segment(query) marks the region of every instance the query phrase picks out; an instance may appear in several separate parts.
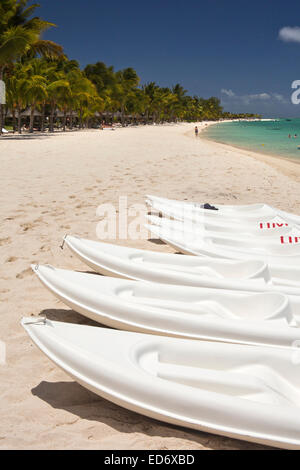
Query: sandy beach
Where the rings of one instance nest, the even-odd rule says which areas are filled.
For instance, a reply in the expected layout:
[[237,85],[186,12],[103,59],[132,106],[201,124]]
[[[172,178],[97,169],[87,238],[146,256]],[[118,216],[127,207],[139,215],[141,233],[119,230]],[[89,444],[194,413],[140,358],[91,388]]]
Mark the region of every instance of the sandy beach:
[[[49,361],[31,342],[19,323],[22,316],[46,315],[50,319],[75,323],[94,324],[57,301],[37,280],[30,268],[31,263],[48,263],[61,268],[88,271],[86,267],[66,249],[59,249],[66,232],[97,240],[96,229],[99,218],[95,211],[100,204],[111,203],[117,207],[120,196],[128,196],[128,204],[143,203],[146,194],[154,194],[181,200],[185,199],[213,203],[240,204],[265,202],[291,212],[300,213],[300,165],[291,161],[258,154],[205,140],[201,136],[194,138],[193,124],[120,128],[113,132],[94,130],[46,135],[5,136],[0,140],[1,176],[0,199],[2,218],[0,238],[0,252],[2,268],[0,278],[1,313],[0,318],[0,340],[6,343],[6,365],[0,365],[0,449],[245,449],[264,449],[261,446],[164,424],[123,409],[85,390]],[[115,240],[109,242],[164,252],[175,252],[165,244],[149,240]]]

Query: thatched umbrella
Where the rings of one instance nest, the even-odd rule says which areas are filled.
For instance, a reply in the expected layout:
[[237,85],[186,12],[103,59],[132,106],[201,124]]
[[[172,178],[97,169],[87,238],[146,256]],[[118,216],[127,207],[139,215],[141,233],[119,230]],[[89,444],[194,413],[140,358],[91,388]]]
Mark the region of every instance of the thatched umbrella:
[[[31,113],[31,112],[30,108],[28,108],[20,114],[22,115],[20,116],[25,117],[30,117]],[[41,117],[42,115],[43,114],[39,112],[39,111],[35,109],[34,112],[34,116],[37,117]]]

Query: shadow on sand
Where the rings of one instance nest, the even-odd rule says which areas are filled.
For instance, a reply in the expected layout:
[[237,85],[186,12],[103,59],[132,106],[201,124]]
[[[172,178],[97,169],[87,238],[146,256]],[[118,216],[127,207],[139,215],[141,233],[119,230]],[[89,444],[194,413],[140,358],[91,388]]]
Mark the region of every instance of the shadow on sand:
[[148,239],[149,242],[159,245],[166,245],[166,243],[160,239],[156,238],[152,238]]
[[34,134],[8,134],[0,136],[0,140],[37,140],[44,139],[55,136],[59,135],[61,134],[55,133],[40,133]]
[[[256,444],[248,443],[237,440],[211,434],[186,429],[170,424],[165,424],[152,418],[149,418],[132,411],[130,411],[96,395],[75,382],[70,381],[62,382],[53,382],[43,381],[32,389],[32,394],[50,405],[53,409],[64,410],[82,419],[102,423],[112,428],[121,433],[141,433],[149,437],[174,438],[188,441],[192,444],[203,446],[210,449],[227,450],[245,449],[250,450],[264,450],[270,448]],[[60,309],[45,309],[39,315],[46,315],[48,319],[52,320],[84,324],[95,326],[102,326],[90,320],[89,320],[72,310]]]

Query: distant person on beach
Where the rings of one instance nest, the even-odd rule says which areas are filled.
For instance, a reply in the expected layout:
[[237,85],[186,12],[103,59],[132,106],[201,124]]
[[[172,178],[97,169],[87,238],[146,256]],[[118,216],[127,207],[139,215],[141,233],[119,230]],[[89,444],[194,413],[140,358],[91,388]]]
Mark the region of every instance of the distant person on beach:
[[288,134],[288,138],[291,138],[291,134]]
[[297,138],[297,134],[296,135],[295,133],[294,138]]
[[195,126],[195,135],[197,138],[198,134],[199,131],[197,126]]

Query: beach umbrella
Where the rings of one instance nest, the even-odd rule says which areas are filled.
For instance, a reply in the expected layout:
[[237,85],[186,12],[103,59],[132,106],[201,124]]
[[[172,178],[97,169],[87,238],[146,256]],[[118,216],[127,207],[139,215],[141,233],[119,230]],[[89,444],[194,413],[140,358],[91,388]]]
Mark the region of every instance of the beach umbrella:
[[[30,117],[31,113],[31,111],[28,107],[26,110],[21,113],[21,116],[26,117]],[[34,116],[40,117],[41,115],[42,117],[42,113],[41,113],[37,110],[34,111]]]

